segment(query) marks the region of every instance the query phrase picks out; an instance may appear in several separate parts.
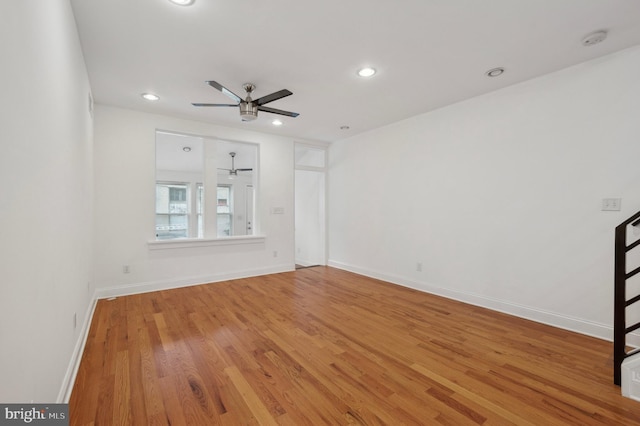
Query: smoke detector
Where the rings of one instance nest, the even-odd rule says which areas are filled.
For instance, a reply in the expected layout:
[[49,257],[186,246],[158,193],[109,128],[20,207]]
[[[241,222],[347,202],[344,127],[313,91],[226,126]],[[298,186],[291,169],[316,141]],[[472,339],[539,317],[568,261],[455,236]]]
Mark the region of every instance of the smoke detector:
[[583,46],[591,46],[600,43],[606,39],[607,35],[607,31],[601,30],[592,33],[586,36],[582,39],[582,42]]
[[491,77],[497,77],[501,75],[505,72],[505,69],[501,67],[497,67],[489,70],[485,73],[486,76]]

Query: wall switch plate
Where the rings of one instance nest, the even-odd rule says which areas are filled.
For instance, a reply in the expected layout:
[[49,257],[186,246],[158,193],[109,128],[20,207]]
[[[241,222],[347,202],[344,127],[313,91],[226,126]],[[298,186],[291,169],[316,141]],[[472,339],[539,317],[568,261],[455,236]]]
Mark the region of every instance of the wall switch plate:
[[271,210],[271,214],[284,214],[284,207],[273,207]]
[[621,209],[621,198],[606,198],[602,199],[602,211],[620,211]]

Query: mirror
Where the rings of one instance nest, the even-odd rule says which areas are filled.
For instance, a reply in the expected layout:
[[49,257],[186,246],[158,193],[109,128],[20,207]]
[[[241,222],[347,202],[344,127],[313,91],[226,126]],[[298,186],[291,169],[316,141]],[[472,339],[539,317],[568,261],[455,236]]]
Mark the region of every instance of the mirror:
[[156,131],[156,190],[155,229],[156,239],[160,240],[182,238],[220,238],[244,235],[253,235],[255,230],[254,220],[258,149],[256,144],[222,140],[160,131]]

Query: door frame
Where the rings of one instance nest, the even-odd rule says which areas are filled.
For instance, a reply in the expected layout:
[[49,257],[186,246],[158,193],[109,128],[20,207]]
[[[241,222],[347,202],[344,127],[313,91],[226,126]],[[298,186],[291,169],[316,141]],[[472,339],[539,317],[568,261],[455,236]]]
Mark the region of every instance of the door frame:
[[[322,194],[324,207],[322,212],[324,220],[323,221],[323,233],[322,237],[323,245],[321,249],[322,255],[322,262],[319,264],[323,266],[327,265],[328,259],[328,233],[327,229],[328,223],[328,199],[327,195],[328,181],[328,169],[327,165],[328,161],[328,144],[319,144],[295,142],[294,147],[294,200],[296,195],[296,182],[295,171],[306,171],[322,173],[322,177],[324,186],[324,190]],[[295,156],[297,146],[298,147],[305,147],[311,149],[319,150],[323,152],[323,167],[314,166],[298,165]],[[295,236],[294,234],[294,261],[297,257],[298,249]],[[298,212],[294,210],[294,223]],[[293,231],[297,235],[297,229]]]

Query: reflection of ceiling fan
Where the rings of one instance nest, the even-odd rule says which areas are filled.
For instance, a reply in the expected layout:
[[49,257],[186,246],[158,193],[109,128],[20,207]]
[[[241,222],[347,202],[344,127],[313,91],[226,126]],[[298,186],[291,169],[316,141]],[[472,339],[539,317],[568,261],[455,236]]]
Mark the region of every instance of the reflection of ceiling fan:
[[229,175],[230,177],[234,177],[238,176],[238,171],[251,171],[254,169],[250,168],[240,168],[236,169],[234,165],[234,159],[236,155],[236,153],[234,152],[230,152],[229,155],[231,156],[232,162],[232,168],[230,169],[223,168],[219,168],[219,170],[225,170],[229,171]]
[[298,113],[281,110],[264,106],[266,104],[293,94],[288,90],[284,89],[262,97],[252,101],[251,94],[255,88],[255,85],[251,83],[246,83],[242,86],[247,93],[246,99],[244,100],[234,93],[215,81],[208,81],[205,83],[218,90],[236,102],[235,104],[220,104],[198,103],[191,104],[198,107],[234,107],[239,106],[241,116],[243,121],[251,121],[256,119],[259,111],[261,111],[288,116],[293,117],[298,117]]

